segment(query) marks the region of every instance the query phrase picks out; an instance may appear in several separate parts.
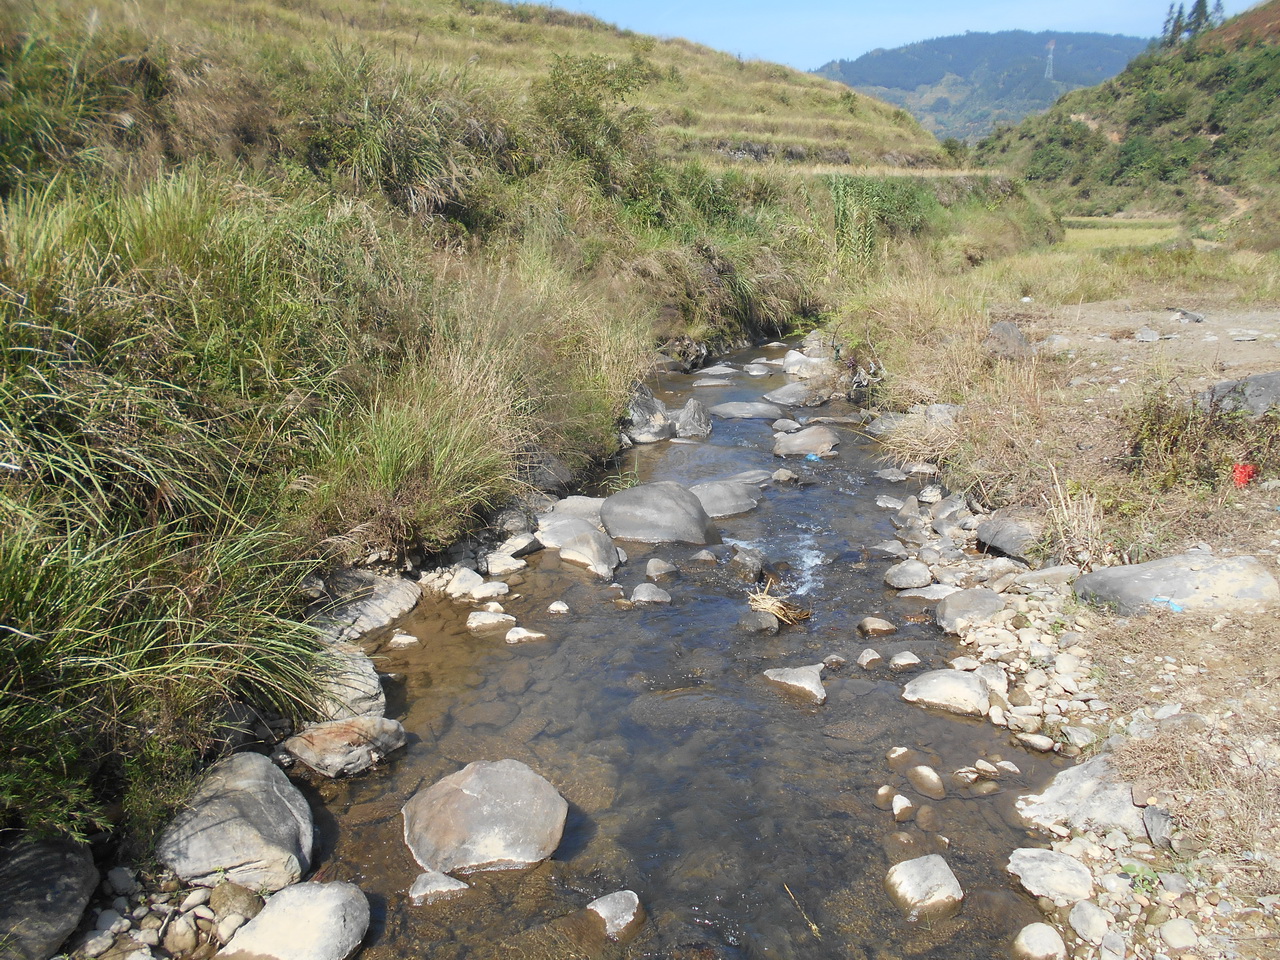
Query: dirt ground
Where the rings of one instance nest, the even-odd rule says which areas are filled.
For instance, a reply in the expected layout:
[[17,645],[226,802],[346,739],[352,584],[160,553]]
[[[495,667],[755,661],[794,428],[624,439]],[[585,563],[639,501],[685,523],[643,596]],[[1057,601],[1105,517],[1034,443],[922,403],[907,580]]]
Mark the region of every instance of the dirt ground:
[[[1109,618],[1091,641],[1106,699],[1137,718],[1147,736],[1130,740],[1114,759],[1145,796],[1158,798],[1181,826],[1185,840],[1173,866],[1215,883],[1240,906],[1264,914],[1261,926],[1222,921],[1217,912],[1205,920],[1228,957],[1280,957],[1275,895],[1280,894],[1280,609],[1257,615],[1201,617],[1166,612],[1141,618]],[[1161,383],[1173,395],[1191,395],[1220,382],[1280,369],[1280,309],[1241,309],[1208,299],[1192,299],[1151,309],[1149,304],[1112,301],[1049,309],[1028,301],[990,310],[992,320],[1013,319],[1030,339],[1063,363],[1052,378],[1058,387],[1053,418],[1082,451],[1096,441],[1098,462],[1117,454],[1116,424],[1121,410]],[[1255,554],[1280,575],[1280,478],[1261,476],[1245,489],[1205,498],[1195,519],[1160,545],[1164,555],[1199,546],[1219,555]]]

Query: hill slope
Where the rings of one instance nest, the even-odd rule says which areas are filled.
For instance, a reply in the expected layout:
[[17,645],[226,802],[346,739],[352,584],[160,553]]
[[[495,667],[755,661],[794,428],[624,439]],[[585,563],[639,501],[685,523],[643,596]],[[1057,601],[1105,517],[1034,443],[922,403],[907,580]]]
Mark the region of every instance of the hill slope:
[[[852,61],[834,60],[814,72],[846,84],[863,93],[905,107],[937,136],[971,140],[987,135],[998,125],[1016,123],[1027,115],[1045,110],[1063,93],[1111,78],[1149,45],[1148,39],[1093,33],[1037,33],[1015,30],[990,33],[975,32],[927,40],[891,50],[874,50]],[[1054,42],[1052,78],[1047,78],[1048,43]]]
[[1176,47],[1144,53],[1111,81],[1066,95],[1043,116],[1033,117],[980,143],[978,154],[983,162],[1022,174],[1056,201],[1066,213],[1107,214],[1126,209],[1178,213],[1200,221],[1252,211],[1240,227],[1262,243],[1276,186],[1280,178],[1280,0],[1272,1]]

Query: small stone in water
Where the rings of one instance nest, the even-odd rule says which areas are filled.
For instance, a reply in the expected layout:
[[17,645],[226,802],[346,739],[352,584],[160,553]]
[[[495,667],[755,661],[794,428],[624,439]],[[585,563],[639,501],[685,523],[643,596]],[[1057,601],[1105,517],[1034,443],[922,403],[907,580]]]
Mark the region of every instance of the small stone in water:
[[895,670],[905,670],[917,665],[921,662],[919,657],[909,651],[904,651],[893,655],[889,662],[890,667]]
[[893,623],[880,618],[867,616],[858,623],[858,631],[865,636],[882,636],[897,633],[897,628]]
[[563,601],[554,601],[548,606],[547,611],[548,613],[557,615],[566,614],[569,612],[569,606]]
[[883,658],[879,652],[871,648],[865,648],[859,655],[856,661],[858,665],[864,669],[868,669],[881,662]]
[[539,632],[533,631],[520,627],[514,627],[507,632],[505,636],[505,642],[509,644],[516,644],[524,642],[547,640],[547,635]]

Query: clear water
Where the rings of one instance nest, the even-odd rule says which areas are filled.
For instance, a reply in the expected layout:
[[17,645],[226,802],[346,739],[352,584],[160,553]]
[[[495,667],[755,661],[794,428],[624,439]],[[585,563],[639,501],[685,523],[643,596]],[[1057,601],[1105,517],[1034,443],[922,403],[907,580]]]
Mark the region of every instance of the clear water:
[[[749,590],[722,565],[691,564],[694,546],[625,544],[631,560],[616,575],[628,592],[643,579],[644,560],[659,556],[679,566],[671,606],[623,609],[591,575],[545,551],[514,579],[504,605],[523,626],[548,633],[549,641],[514,646],[465,632],[466,605],[427,600],[404,627],[423,641],[417,648],[378,651],[380,668],[404,678],[391,692],[389,714],[402,720],[411,742],[381,769],[349,782],[316,784],[324,877],[357,881],[375,907],[363,958],[639,957],[696,958],[984,958],[1008,956],[1012,936],[1039,914],[1004,873],[1007,855],[1027,838],[1012,807],[1015,797],[1051,777],[1053,761],[1023,752],[990,725],[927,712],[898,699],[905,676],[853,664],[864,645],[854,626],[864,615],[882,616],[900,625],[899,634],[873,642],[885,658],[909,648],[924,661],[914,672],[941,667],[957,650],[932,624],[926,605],[897,599],[880,581],[886,561],[867,559],[867,547],[893,534],[876,495],[904,491],[872,478],[874,447],[840,426],[843,440],[836,460],[785,462],[806,481],[799,487],[770,487],[757,511],[717,522],[727,542],[754,545],[786,570],[783,591],[813,610],[812,619],[772,637],[746,634],[736,627]],[[418,789],[474,760],[523,760],[552,782],[571,804],[564,839],[552,860],[530,870],[476,875],[472,892],[452,901],[414,908],[405,893],[419,870],[403,842],[400,807]],[[764,421],[718,421],[708,443],[652,445],[629,453],[641,479],[695,482],[783,464],[771,456],[771,429]],[[906,923],[883,891],[884,874],[897,861],[941,851],[967,893],[959,916],[933,925]],[[986,796],[955,786],[940,803],[917,796],[884,757],[895,746],[910,747],[944,775],[981,757],[1012,759],[1023,771]],[[595,943],[563,916],[620,887],[637,891],[649,917],[639,937],[626,946]],[[820,707],[792,696],[760,676],[766,668],[814,663],[834,653],[850,663],[825,677],[829,700]],[[709,403],[757,397],[785,379],[743,377],[730,388],[690,388],[693,377],[668,377],[657,390],[673,408],[691,394]],[[886,783],[936,810],[941,828],[930,834],[875,807],[875,790]],[[569,603],[569,616],[545,613],[557,598]]]

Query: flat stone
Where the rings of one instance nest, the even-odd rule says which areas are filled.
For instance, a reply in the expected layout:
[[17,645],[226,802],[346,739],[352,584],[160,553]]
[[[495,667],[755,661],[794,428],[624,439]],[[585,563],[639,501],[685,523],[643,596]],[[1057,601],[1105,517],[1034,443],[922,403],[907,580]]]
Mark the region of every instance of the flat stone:
[[527,642],[535,642],[542,641],[547,639],[547,634],[520,627],[514,627],[507,631],[504,638],[506,643],[511,644],[517,644]]
[[677,567],[673,564],[664,560],[655,558],[650,560],[646,563],[645,570],[645,574],[648,579],[655,580],[660,580],[671,577],[678,573]]
[[889,661],[890,668],[896,671],[906,670],[918,666],[921,662],[920,658],[913,652],[909,651],[902,651],[893,654]]
[[98,883],[99,876],[87,847],[65,840],[34,840],[9,844],[0,849],[0,941],[7,957],[16,960],[45,960],[57,953],[64,940],[75,930]]
[[1244,411],[1254,418],[1260,417],[1280,403],[1280,371],[1260,374],[1238,380],[1221,382],[1199,396],[1198,401],[1202,408],[1212,405],[1225,412]]
[[766,611],[747,610],[739,619],[738,628],[750,633],[762,633],[776,636],[780,628],[780,622],[776,616]]
[[473,611],[468,616],[466,623],[467,629],[474,633],[491,633],[501,631],[505,632],[516,625],[516,618],[508,614],[486,611]]
[[1158,609],[1195,613],[1248,612],[1280,604],[1280,584],[1263,563],[1250,555],[1218,559],[1200,552],[1169,557],[1145,563],[1100,569],[1082,576],[1074,584],[1074,591],[1080,597],[1113,607],[1123,615],[1135,615]]
[[601,518],[610,536],[622,539],[651,543],[678,542],[699,545],[718,542],[718,536],[698,497],[680,485],[667,480],[630,487],[606,498],[601,510]]
[[1198,942],[1198,938],[1194,925],[1188,920],[1184,918],[1173,918],[1161,924],[1159,929],[1160,935],[1171,951],[1186,951],[1194,948]]
[[897,595],[904,599],[916,599],[935,602],[940,601],[959,591],[958,587],[948,584],[932,584],[926,587],[903,590]]
[[1044,534],[1044,521],[1042,516],[1025,508],[1004,508],[996,511],[978,525],[976,531],[978,542],[987,548],[1019,561],[1029,562],[1029,556]]
[[783,371],[788,375],[802,379],[825,378],[832,378],[839,374],[841,370],[839,363],[833,359],[826,357],[811,357],[799,351],[791,350],[783,358]]
[[783,418],[785,414],[782,408],[775,404],[764,402],[729,402],[715,405],[709,408],[709,413],[724,419],[764,419],[772,421]]
[[891,898],[909,921],[931,922],[948,918],[959,911],[965,893],[942,855],[933,854],[895,864],[887,873],[886,888]]
[[792,668],[777,668],[764,671],[764,676],[773,681],[802,693],[822,704],[826,698],[826,692],[821,680],[824,664],[819,663],[807,666]]
[[311,768],[331,778],[354,775],[369,768],[395,750],[405,745],[406,737],[405,732],[400,722],[382,717],[361,717],[312,725],[283,742],[284,749]]
[[826,402],[830,397],[832,392],[830,382],[790,382],[765,394],[763,400],[785,406],[815,406]]
[[916,765],[907,769],[906,774],[907,779],[918,792],[927,797],[934,800],[943,800],[946,796],[946,789],[940,776],[933,768],[926,765]]
[[164,830],[156,849],[156,859],[188,882],[210,886],[227,879],[255,889],[276,890],[297,882],[309,866],[313,840],[312,814],[304,797],[266,757],[250,752],[227,757],[209,770],[183,809]]
[[569,806],[552,785],[522,762],[507,759],[493,762],[477,761],[417,792],[403,807],[405,841],[420,866],[441,872],[521,868],[549,858],[559,844]]
[[456,571],[445,588],[445,595],[452,599],[470,598],[473,590],[484,584],[484,578],[477,572],[464,566]]
[[1119,779],[1105,756],[1098,756],[1086,762],[1059,772],[1040,795],[1023,795],[1017,802],[1017,809],[1028,823],[1047,831],[1061,825],[1082,832],[1092,830],[1104,834],[1118,828],[1131,838],[1144,838],[1145,832],[1141,810],[1132,803],[1132,787]]
[[559,552],[561,559],[568,563],[587,568],[594,575],[602,579],[611,579],[621,559],[618,551],[608,535],[593,527],[585,525],[576,532],[563,540],[559,546]]
[[527,561],[506,554],[494,552],[487,555],[485,563],[489,576],[507,576],[528,567]]
[[1014,851],[1010,856],[1007,868],[1009,873],[1017,877],[1025,889],[1034,896],[1041,896],[1059,902],[1072,903],[1089,898],[1093,892],[1092,877],[1087,867],[1073,857],[1051,850],[1036,848],[1021,848]]
[[868,616],[859,621],[857,628],[860,633],[865,636],[882,636],[891,635],[897,632],[897,627],[892,623],[884,619]]
[[1065,943],[1056,929],[1045,923],[1034,923],[1024,927],[1016,937],[1012,946],[1012,951],[1016,960],[1066,960],[1068,954]]
[[857,664],[864,669],[869,669],[879,663],[883,659],[881,654],[877,651],[870,648],[866,648],[860,652],[856,660]]
[[421,906],[452,898],[470,889],[468,884],[435,870],[427,870],[417,876],[410,888],[409,895],[414,906]]
[[947,633],[955,634],[960,631],[962,623],[974,625],[988,621],[997,613],[1004,609],[1005,603],[1003,596],[985,587],[980,587],[956,591],[940,601],[935,611],[935,621]]
[[320,679],[318,701],[318,716],[314,718],[322,721],[347,719],[364,716],[382,717],[385,712],[385,695],[373,661],[358,647],[348,642],[334,642],[327,647],[327,670]]
[[368,928],[370,913],[367,899],[356,885],[341,881],[328,883],[307,883],[294,885],[280,891],[270,898],[261,912],[238,930],[227,945],[216,955],[219,960],[347,960],[359,947]]
[[986,716],[990,706],[990,693],[986,681],[977,674],[946,669],[927,672],[912,679],[905,688],[901,697],[906,701],[958,714],[974,716]]

